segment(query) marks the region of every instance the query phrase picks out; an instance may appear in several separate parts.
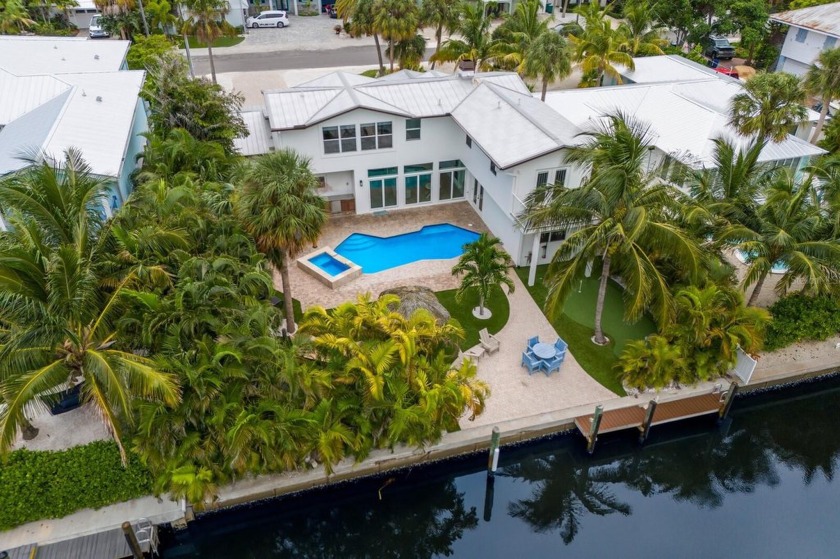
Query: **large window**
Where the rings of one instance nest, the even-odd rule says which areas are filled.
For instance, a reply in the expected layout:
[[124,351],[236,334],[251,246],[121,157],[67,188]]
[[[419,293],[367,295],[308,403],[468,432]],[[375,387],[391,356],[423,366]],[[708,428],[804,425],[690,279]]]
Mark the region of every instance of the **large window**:
[[444,200],[455,199],[464,197],[465,175],[466,174],[463,163],[459,160],[449,160],[440,162],[439,167],[440,171],[439,200]]
[[837,41],[837,37],[827,36],[825,40],[823,48],[824,50],[828,50],[833,49],[836,45]]
[[421,119],[407,119],[406,122],[406,140],[408,141],[417,140],[421,139]]
[[385,168],[368,170],[371,209],[395,206],[397,205],[397,167]]
[[356,125],[343,125],[339,126],[322,127],[322,132],[325,154],[330,154],[352,152],[357,151],[357,142]]
[[405,181],[405,202],[407,205],[427,202],[431,202],[432,182],[432,177],[433,163],[425,163],[427,164],[409,165],[404,167]]
[[391,148],[393,145],[392,126],[392,122],[380,122],[376,123],[369,123],[361,124],[361,150],[369,150]]
[[536,187],[547,186],[550,177],[553,178],[553,184],[560,186],[565,186],[566,176],[566,169],[558,169],[554,170],[539,171],[537,175]]

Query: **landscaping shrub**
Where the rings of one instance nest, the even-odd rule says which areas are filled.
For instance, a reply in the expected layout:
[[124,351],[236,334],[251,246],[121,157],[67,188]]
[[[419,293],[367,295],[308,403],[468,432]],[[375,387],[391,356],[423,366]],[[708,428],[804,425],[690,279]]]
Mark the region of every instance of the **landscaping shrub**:
[[115,443],[110,441],[99,441],[90,444],[58,452],[20,450],[10,453],[7,459],[0,467],[0,530],[5,530],[18,525],[42,519],[62,517],[84,508],[97,508],[151,494],[152,490],[151,477],[135,456],[130,454],[128,467],[122,468],[119,452]]
[[769,350],[779,349],[800,341],[813,340],[824,340],[840,331],[840,305],[837,300],[825,296],[811,297],[799,294],[792,294],[781,299],[769,308],[773,319],[768,329],[764,347]]

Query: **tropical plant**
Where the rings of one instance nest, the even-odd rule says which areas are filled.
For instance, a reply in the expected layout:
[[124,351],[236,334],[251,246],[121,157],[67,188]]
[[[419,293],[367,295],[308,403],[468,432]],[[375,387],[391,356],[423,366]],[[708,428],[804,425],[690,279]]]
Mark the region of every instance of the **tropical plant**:
[[723,241],[735,244],[747,260],[747,271],[742,281],[744,288],[755,283],[748,305],[755,304],[766,279],[774,267],[784,267],[776,284],[776,291],[781,295],[785,294],[797,280],[803,280],[803,292],[809,294],[822,294],[832,292],[837,284],[840,267],[840,242],[826,226],[818,202],[812,177],[807,177],[804,181],[797,180],[794,172],[787,168],[779,168],[772,175],[764,192],[765,199],[758,211],[758,226],[753,228],[735,225],[727,229],[722,236]]
[[291,282],[289,276],[290,262],[308,245],[314,245],[327,218],[323,200],[316,192],[318,181],[309,166],[309,160],[290,149],[286,149],[257,158],[247,170],[245,178],[239,186],[234,204],[236,215],[243,227],[254,239],[258,248],[280,272],[283,289],[287,330],[292,334],[295,330]]
[[452,276],[461,276],[461,283],[455,298],[460,301],[468,291],[475,290],[479,296],[479,316],[485,317],[485,302],[490,293],[499,286],[506,285],[510,294],[515,290],[515,284],[509,273],[515,264],[502,247],[500,239],[490,236],[486,233],[482,233],[477,240],[464,246],[464,251],[452,271]]
[[744,85],[744,91],[734,96],[731,102],[729,123],[743,136],[756,136],[762,140],[777,143],[783,141],[793,129],[807,118],[807,110],[804,106],[804,94],[799,80],[796,76],[781,72],[757,74]]
[[431,62],[455,62],[457,66],[462,62],[471,61],[477,71],[487,70],[494,55],[493,50],[495,46],[489,31],[492,21],[484,15],[484,4],[480,2],[463,2],[460,8],[461,14],[458,23],[451,31],[458,36],[448,38],[431,58]]
[[0,11],[0,33],[5,34],[18,33],[34,25],[35,21],[31,19],[29,14],[22,0],[5,0]]
[[808,93],[820,98],[822,105],[820,112],[820,116],[810,141],[815,144],[820,137],[831,102],[836,99],[840,99],[840,46],[838,48],[823,50],[810,67],[804,79],[803,86]]
[[[396,42],[393,46],[394,50],[394,57],[398,62],[401,69],[418,70],[422,69],[421,63],[425,55],[426,47],[426,42],[424,37],[416,33],[413,37]],[[386,51],[390,59],[390,45]]]
[[581,145],[568,150],[565,160],[592,170],[589,179],[579,188],[570,189],[560,185],[548,185],[538,188],[528,196],[522,218],[531,230],[567,230],[567,238],[555,254],[546,275],[548,313],[556,314],[596,260],[601,266],[600,283],[595,310],[595,330],[593,341],[598,344],[608,343],[601,325],[607,284],[612,275],[620,276],[625,286],[625,320],[634,321],[649,309],[659,324],[667,324],[673,316],[673,300],[663,268],[666,260],[670,260],[670,267],[682,270],[686,278],[694,278],[701,268],[701,251],[695,240],[674,221],[680,213],[683,196],[675,187],[654,179],[644,171],[651,139],[649,128],[633,119],[619,113],[609,115],[604,123],[584,134],[588,139]]
[[375,27],[373,7],[376,0],[337,0],[335,5],[337,14],[344,22],[351,36],[358,37],[364,35],[369,36],[373,36],[379,64],[379,74],[384,75],[385,71],[378,31]]
[[212,83],[217,84],[216,73],[213,55],[212,43],[227,32],[224,16],[230,11],[230,4],[225,0],[185,0],[185,4],[189,11],[191,17],[184,22],[182,33],[196,36],[199,40],[207,46],[211,72]]
[[5,323],[10,324],[0,354],[4,366],[0,372],[0,392],[7,406],[0,412],[0,452],[6,452],[14,442],[18,430],[26,421],[25,413],[40,402],[50,402],[60,390],[80,383],[82,399],[91,404],[115,439],[125,464],[124,433],[134,422],[134,399],[147,399],[171,406],[179,400],[178,381],[160,368],[155,361],[137,354],[123,343],[116,325],[126,307],[126,302],[143,275],[162,283],[167,280],[162,269],[147,268],[144,273],[132,266],[115,274],[106,266],[112,244],[101,210],[107,186],[93,175],[77,152],[69,151],[61,162],[45,161],[0,182],[0,200],[11,228],[0,240],[0,295]]
[[[622,49],[622,35],[617,29],[613,29],[610,21],[607,17],[607,8],[601,9],[596,2],[578,8],[579,13],[585,17],[585,29],[578,35],[570,35],[569,38],[575,48],[576,58],[585,74],[593,73],[594,77],[592,84],[603,85],[604,77],[609,76],[619,83],[623,82],[619,71],[615,65],[621,65],[630,70],[635,69],[632,56]],[[583,87],[591,84],[582,83]]]
[[801,341],[814,340],[825,340],[840,333],[840,302],[837,297],[825,296],[810,297],[799,293],[794,293],[781,298],[768,308],[772,316],[772,321],[768,328],[765,347],[769,350],[779,349]]
[[646,0],[628,0],[625,4],[623,10],[623,20],[618,27],[618,31],[623,39],[621,48],[634,57],[643,56],[664,55],[662,48],[668,43],[660,36],[661,26],[657,25],[653,5]]
[[542,77],[541,100],[545,101],[547,90],[549,83],[570,76],[572,69],[571,63],[572,52],[564,38],[558,33],[549,32],[541,35],[531,44],[526,52],[522,70],[525,75],[531,77]]
[[148,36],[137,36],[129,48],[126,59],[129,69],[138,70],[144,70],[155,63],[160,57],[173,50],[173,45],[169,39],[163,35],[156,34]]
[[445,30],[449,32],[458,26],[461,13],[460,2],[451,0],[423,0],[421,7],[421,21],[423,25],[434,27],[434,34],[436,41],[435,53],[433,55],[431,61],[431,69],[435,68],[437,58],[436,57],[441,47],[443,40],[443,33]]
[[397,42],[404,41],[416,36],[416,31],[420,22],[420,16],[416,0],[375,0],[372,8],[373,22],[373,27],[376,32],[388,41],[388,53],[390,65],[390,72],[394,71],[395,50],[394,46]]
[[518,3],[512,15],[505,20],[492,34],[494,46],[494,58],[500,65],[522,71],[527,51],[536,39],[549,32],[549,26],[554,17],[540,18],[542,4],[540,0],[525,0]]

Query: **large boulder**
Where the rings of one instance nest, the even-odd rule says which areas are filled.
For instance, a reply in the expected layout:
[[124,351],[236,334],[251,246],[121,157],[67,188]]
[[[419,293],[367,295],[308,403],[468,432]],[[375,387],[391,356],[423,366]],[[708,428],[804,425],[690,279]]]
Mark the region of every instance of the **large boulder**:
[[396,295],[400,300],[400,304],[395,310],[404,316],[409,317],[416,310],[421,308],[430,312],[439,324],[445,324],[450,318],[450,314],[437,299],[434,292],[428,288],[420,286],[401,286],[382,291],[380,297],[387,294]]

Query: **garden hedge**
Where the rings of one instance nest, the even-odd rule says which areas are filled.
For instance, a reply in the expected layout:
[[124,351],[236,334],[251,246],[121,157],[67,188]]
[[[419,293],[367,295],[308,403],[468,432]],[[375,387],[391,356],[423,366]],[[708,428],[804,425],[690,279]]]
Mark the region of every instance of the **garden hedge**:
[[766,340],[764,345],[767,350],[779,349],[800,341],[815,340],[824,340],[840,332],[840,303],[836,300],[825,296],[811,297],[798,294],[795,294],[782,298],[769,308],[773,319],[767,330]]
[[152,490],[152,480],[149,473],[131,453],[128,466],[123,469],[117,445],[110,441],[101,441],[59,452],[19,450],[10,453],[0,465],[0,531],[22,524],[42,519],[62,517],[84,508],[97,508],[151,494]]

